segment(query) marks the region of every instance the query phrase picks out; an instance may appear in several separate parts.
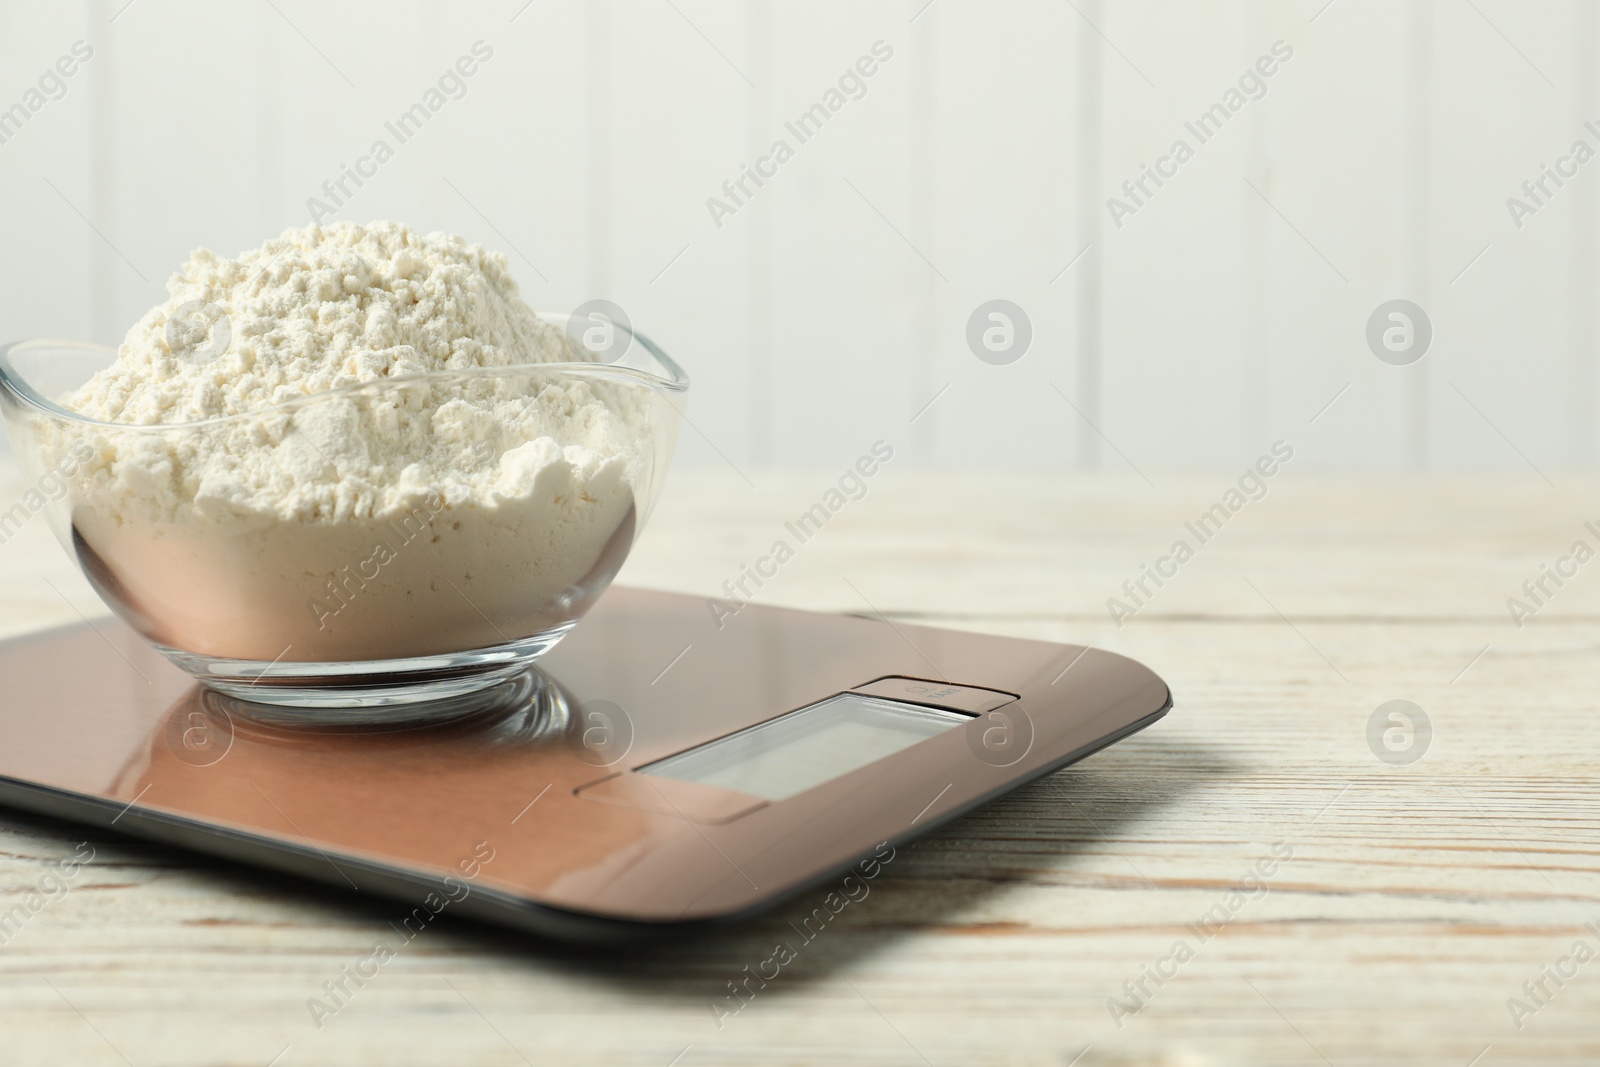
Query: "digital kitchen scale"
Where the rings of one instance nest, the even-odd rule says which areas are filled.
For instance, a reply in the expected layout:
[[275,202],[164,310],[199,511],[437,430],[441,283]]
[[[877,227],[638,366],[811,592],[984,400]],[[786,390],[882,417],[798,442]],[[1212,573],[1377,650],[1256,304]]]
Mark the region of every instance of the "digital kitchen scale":
[[503,709],[424,728],[283,726],[252,717],[247,707],[199,687],[122,624],[108,619],[0,643],[0,803],[403,900],[427,917],[444,910],[567,939],[605,941],[738,919],[845,872],[847,868],[1151,724],[1172,706],[1168,687],[1144,665],[1102,650],[752,605],[714,615],[701,598],[613,587]]

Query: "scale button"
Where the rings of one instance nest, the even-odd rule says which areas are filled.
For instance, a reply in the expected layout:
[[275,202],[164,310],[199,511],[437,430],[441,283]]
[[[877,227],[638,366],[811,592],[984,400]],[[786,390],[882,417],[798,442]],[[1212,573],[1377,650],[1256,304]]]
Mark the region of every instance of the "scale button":
[[581,798],[679,817],[693,822],[714,825],[728,822],[768,805],[767,800],[744,793],[709,785],[630,772],[624,772],[578,787],[574,792]]
[[976,714],[983,714],[1019,699],[1017,695],[995,690],[892,675],[855,688],[852,692]]

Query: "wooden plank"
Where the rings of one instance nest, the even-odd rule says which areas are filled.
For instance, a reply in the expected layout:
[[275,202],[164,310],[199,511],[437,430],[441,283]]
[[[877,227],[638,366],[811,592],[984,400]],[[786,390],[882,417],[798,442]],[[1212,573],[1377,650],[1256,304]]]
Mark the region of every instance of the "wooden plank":
[[[199,858],[25,816],[0,816],[0,904],[9,907],[86,838],[96,853],[79,878],[0,949],[0,1044],[25,1063],[118,1062],[209,1063],[324,1063],[552,1062],[670,1064],[815,1063],[1066,1063],[1115,1064],[1443,1063],[1575,1063],[1600,1056],[1600,982],[1585,967],[1517,1030],[1506,1002],[1566,954],[1600,915],[1600,798],[1591,761],[1600,741],[1593,703],[1600,611],[1582,576],[1519,632],[1498,601],[1565,540],[1566,498],[1510,477],[1490,482],[1285,482],[1237,518],[1180,579],[1119,632],[1097,603],[1135,555],[1228,484],[1228,475],[1159,478],[1162,504],[1138,478],[1054,479],[895,470],[891,463],[865,500],[851,503],[763,593],[771,602],[868,612],[838,578],[846,574],[893,617],[1119,649],[1156,666],[1174,687],[1176,711],[1151,730],[955,823],[899,854],[869,894],[803,945],[789,924],[817,903],[806,899],[715,938],[624,955],[576,955],[456,922],[428,929],[319,1030],[305,1001],[388,934],[393,909]],[[837,477],[829,471],[753,472],[755,491],[717,471],[681,471],[628,571],[631,580],[710,593]],[[87,611],[64,557],[38,521],[0,549],[0,623],[12,632],[76,617],[39,579],[46,575]],[[1366,722],[1377,704],[1399,696],[1422,705],[1435,725],[1431,749],[1410,767],[1385,764],[1367,747]],[[783,938],[796,944],[798,958],[719,1028],[713,1006]],[[1180,938],[1195,951],[1119,1025],[1107,1002],[1168,958]],[[1228,896],[1278,842],[1294,854],[1237,903]],[[1294,619],[1278,618],[1230,571],[1238,565]],[[1221,905],[1229,917],[1206,939],[1192,927]],[[1485,640],[1492,650],[1460,673]]]

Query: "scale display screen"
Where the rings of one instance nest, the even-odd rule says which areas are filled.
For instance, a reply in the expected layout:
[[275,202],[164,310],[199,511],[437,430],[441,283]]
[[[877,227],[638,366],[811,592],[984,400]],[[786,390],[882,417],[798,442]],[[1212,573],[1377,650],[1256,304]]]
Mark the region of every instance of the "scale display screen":
[[973,721],[969,715],[853,693],[844,693],[637,769],[640,773],[726,788],[770,800],[783,800],[900,751],[927,738]]

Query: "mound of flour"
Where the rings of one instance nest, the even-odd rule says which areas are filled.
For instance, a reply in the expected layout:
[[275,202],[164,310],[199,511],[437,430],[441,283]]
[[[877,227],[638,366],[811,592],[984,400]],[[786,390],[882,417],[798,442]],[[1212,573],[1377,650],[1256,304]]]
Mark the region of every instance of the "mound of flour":
[[233,260],[198,250],[168,283],[169,297],[130,329],[113,363],[61,402],[71,410],[116,426],[74,427],[72,446],[86,439],[95,453],[79,473],[72,524],[165,644],[193,652],[272,660],[289,644],[293,660],[388,658],[499,643],[542,627],[578,599],[608,544],[614,556],[619,529],[631,532],[644,400],[625,387],[515,372],[391,383],[407,376],[586,359],[521,299],[503,256],[453,237],[384,222],[295,229]]
[[[168,283],[169,298],[130,328],[114,363],[65,400],[65,406],[99,420],[146,425],[186,423],[257,411],[336,388],[409,375],[578,359],[561,330],[539,319],[521,298],[503,256],[445,234],[420,235],[395,222],[363,226],[345,223],[294,230],[232,260],[199,249]],[[133,451],[103,472],[170,519],[192,505],[206,511],[243,510],[294,518],[370,516],[409,507],[429,488],[456,502],[522,495],[545,466],[565,461],[578,481],[591,481],[600,465],[626,452],[627,429],[587,383],[558,384],[530,403],[523,378],[498,383],[460,382],[406,390],[396,405],[376,394],[355,396],[347,403],[300,406],[292,420],[253,420],[236,433],[128,437],[120,444]]]

